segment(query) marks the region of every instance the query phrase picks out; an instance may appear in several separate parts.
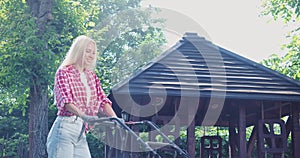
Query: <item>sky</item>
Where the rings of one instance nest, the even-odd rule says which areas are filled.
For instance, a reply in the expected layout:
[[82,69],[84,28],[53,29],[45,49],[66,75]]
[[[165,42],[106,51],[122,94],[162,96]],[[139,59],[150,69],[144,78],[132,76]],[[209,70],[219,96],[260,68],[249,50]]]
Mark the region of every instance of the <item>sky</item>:
[[285,35],[290,29],[281,21],[274,21],[271,16],[261,16],[262,6],[261,8],[262,0],[144,0],[141,5],[145,7],[151,5],[151,6],[160,8],[167,13],[157,17],[163,17],[173,22],[167,22],[165,33],[168,41],[167,47],[172,46],[183,36],[184,32],[195,32],[209,40],[215,44],[233,52],[256,62],[259,62],[267,58],[272,54],[282,55],[286,53],[281,49],[281,45],[287,42]]

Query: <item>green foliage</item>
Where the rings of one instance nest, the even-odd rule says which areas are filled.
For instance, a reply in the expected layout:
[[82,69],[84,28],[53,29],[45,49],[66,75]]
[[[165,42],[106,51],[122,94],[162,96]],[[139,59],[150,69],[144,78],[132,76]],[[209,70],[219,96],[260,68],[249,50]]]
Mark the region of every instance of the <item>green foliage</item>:
[[29,142],[28,144],[28,135],[19,133],[17,132],[11,137],[7,139],[3,138],[0,138],[0,157],[14,157],[18,158],[19,157],[26,158],[30,157],[28,155]]
[[[122,34],[108,45],[108,46],[104,51],[100,59],[99,66],[101,74],[105,74],[106,75],[101,77],[104,78],[109,79],[111,86],[125,79],[130,75],[135,72],[141,67],[160,54],[161,52],[160,46],[165,42],[161,30],[157,28],[149,27],[148,29],[144,30],[140,28],[129,31]],[[110,70],[108,73],[103,73],[103,69],[100,68],[104,68]]]
[[91,150],[91,156],[94,158],[101,158],[105,157],[105,144],[102,142],[97,138],[93,135],[89,133],[87,135],[87,139],[89,146],[90,152]]
[[[46,32],[42,35],[38,34],[38,29],[36,24],[36,20],[31,14],[30,10],[25,1],[13,0],[1,0],[0,19],[0,93],[1,129],[0,138],[7,144],[1,144],[5,147],[1,150],[3,156],[16,157],[26,157],[28,154],[28,141],[27,139],[21,150],[25,152],[19,156],[15,156],[20,154],[20,144],[16,144],[19,138],[23,135],[28,137],[28,120],[29,92],[29,88],[33,86],[37,86],[42,88],[44,92],[53,87],[54,74],[62,58],[66,52],[73,38],[79,34],[84,32],[85,27],[80,24],[82,18],[87,19],[82,15],[84,11],[77,11],[76,14],[71,12],[72,5],[62,4],[68,1],[59,1],[55,2],[55,8],[53,8],[53,20],[46,27]],[[55,116],[53,115],[54,111],[51,109],[52,118],[48,119],[52,121]],[[49,96],[52,96],[51,90]],[[66,24],[60,23],[65,22]]]
[[295,79],[298,80],[300,80],[300,68],[299,57],[300,53],[296,53],[290,52],[283,57],[279,57],[279,56],[274,54],[268,59],[262,61],[261,63],[267,67],[268,67],[285,75]]
[[134,0],[130,1],[126,0],[120,0],[118,1],[101,1],[101,16],[96,23],[95,27],[89,31],[90,36],[96,39],[101,56],[100,56],[97,68],[97,72],[101,79],[104,90],[110,89],[115,84],[126,78],[148,62],[162,52],[161,47],[166,41],[160,28],[155,27],[152,25],[161,21],[151,18],[151,13],[155,11],[151,8],[143,10],[139,6],[140,0]]
[[273,16],[274,20],[278,20],[276,19],[281,18],[283,19],[285,23],[290,21],[292,20],[299,19],[300,15],[300,4],[299,0],[264,0],[262,6],[263,6],[265,10],[262,13],[266,15],[270,15],[269,14]]
[[[26,99],[20,99],[20,101],[18,97],[9,96],[10,94],[0,89],[1,93],[0,94],[0,157],[24,157],[24,158],[28,157],[28,121],[27,109],[26,106],[20,106],[20,104],[27,104],[21,102]],[[23,97],[25,98],[28,96],[24,95]],[[13,111],[11,107],[13,107]]]
[[269,59],[262,61],[262,64],[270,68],[297,80],[300,80],[300,62],[299,64],[300,58],[300,38],[299,33],[300,27],[299,23],[300,17],[300,0],[265,0],[263,4],[264,9],[263,14],[266,15],[270,15],[276,20],[280,18],[286,23],[287,23],[297,27],[288,33],[287,32],[287,37],[291,42],[283,45],[283,49],[287,50],[287,54],[282,57],[276,55],[272,55]]
[[[49,101],[49,129],[56,117],[57,110],[53,102],[53,83],[56,70],[62,61],[72,42],[75,37],[82,34],[87,34],[95,39],[102,54],[97,67],[97,72],[102,82],[102,86],[107,92],[114,82],[120,81],[113,78],[120,75],[124,78],[154,57],[160,52],[159,47],[164,43],[164,39],[163,35],[159,29],[151,26],[150,10],[139,10],[140,4],[140,0],[84,0],[77,1],[63,0],[54,0],[53,17],[47,24],[46,31],[43,35],[39,35],[36,23],[36,18],[32,17],[31,13],[26,1],[12,0],[0,0],[0,114],[0,143],[1,151],[0,156],[19,157],[20,151],[24,151],[23,157],[28,157],[28,119],[29,93],[30,86],[37,85],[42,87],[44,91],[48,91]],[[93,157],[102,157],[103,144],[99,144],[95,138],[88,136],[89,141]],[[125,63],[132,69],[119,73],[120,69],[120,63]],[[21,144],[22,148],[15,143],[19,141],[26,144]],[[118,31],[112,35],[112,31]],[[115,66],[119,62],[119,67]]]
[[[121,80],[114,81],[116,77],[121,76],[125,77],[157,55],[160,50],[158,48],[164,42],[162,33],[159,29],[151,27],[143,31],[142,26],[149,26],[151,22],[149,18],[149,11],[133,10],[139,6],[140,0],[134,0],[130,1],[124,0],[114,1],[92,0],[71,1],[67,0],[55,0],[53,11],[53,18],[49,23],[47,27],[47,32],[41,37],[37,35],[37,30],[35,20],[31,15],[25,1],[11,0],[1,0],[0,22],[0,62],[0,85],[7,92],[14,96],[21,96],[28,93],[31,84],[44,85],[45,90],[53,88],[54,74],[70,46],[73,38],[79,35],[88,33],[99,42],[98,47],[102,49],[104,52],[99,61],[98,71],[101,79],[103,78],[103,85],[105,89],[110,88],[113,84]],[[118,73],[120,66],[124,61],[128,63],[131,69],[124,73],[125,75]],[[112,30],[128,30],[115,35],[110,34]],[[121,56],[127,56],[119,63],[118,67],[113,67],[119,61]],[[105,20],[114,23],[113,25],[103,25]],[[111,17],[116,15],[124,17],[116,17],[112,22]],[[130,19],[129,16],[133,20],[123,21],[125,19]],[[128,61],[128,59],[135,57],[135,59]],[[27,102],[26,98],[21,102]],[[127,11],[129,14],[122,14]],[[111,63],[112,59],[116,62]],[[109,29],[105,28],[112,27]]]
[[[1,51],[0,58],[1,62],[0,65],[1,69],[0,74],[0,81],[1,87],[8,88],[17,89],[17,87],[23,88],[24,91],[30,82],[30,76],[32,72],[28,66],[33,64],[29,59],[33,58],[33,53],[32,45],[33,41],[38,40],[34,36],[35,32],[35,28],[34,20],[28,12],[28,8],[24,4],[19,1],[2,1],[0,12],[1,17],[2,16],[0,24],[1,31],[0,32],[0,36],[1,46],[0,44]],[[17,12],[12,10],[16,7],[19,8]],[[18,94],[22,94],[23,91]]]

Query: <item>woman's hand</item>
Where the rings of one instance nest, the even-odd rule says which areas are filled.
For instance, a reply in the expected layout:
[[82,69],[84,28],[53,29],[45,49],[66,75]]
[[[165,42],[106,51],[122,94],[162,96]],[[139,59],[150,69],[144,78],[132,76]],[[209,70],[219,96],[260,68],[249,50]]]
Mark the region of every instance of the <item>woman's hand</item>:
[[85,115],[85,114],[80,117],[84,120],[83,121],[88,123],[89,124],[94,124],[95,122],[98,118],[97,116],[93,116]]

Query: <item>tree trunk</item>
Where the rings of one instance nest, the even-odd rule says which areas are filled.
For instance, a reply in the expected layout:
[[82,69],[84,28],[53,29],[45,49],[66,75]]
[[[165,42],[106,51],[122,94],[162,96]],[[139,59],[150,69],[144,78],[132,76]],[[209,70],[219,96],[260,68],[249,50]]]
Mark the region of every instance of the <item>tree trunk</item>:
[[30,107],[29,132],[29,142],[30,148],[29,157],[32,158],[47,158],[46,146],[46,142],[48,130],[48,101],[47,92],[40,86],[34,86],[34,85],[30,87]]
[[[32,76],[32,82],[30,88],[30,103],[29,114],[30,112],[29,119],[29,146],[30,144],[29,157],[32,158],[47,158],[46,145],[46,140],[48,132],[48,98],[47,85],[39,84],[44,82],[37,82],[38,77]],[[37,17],[36,24],[38,28],[37,36],[41,37],[40,40],[44,36],[47,31],[46,28],[47,24],[52,18],[53,0],[28,0],[26,1],[30,8],[32,16]],[[45,41],[45,46],[40,50],[36,50],[35,54],[43,53],[47,48],[47,41]],[[39,72],[35,74],[40,74]]]

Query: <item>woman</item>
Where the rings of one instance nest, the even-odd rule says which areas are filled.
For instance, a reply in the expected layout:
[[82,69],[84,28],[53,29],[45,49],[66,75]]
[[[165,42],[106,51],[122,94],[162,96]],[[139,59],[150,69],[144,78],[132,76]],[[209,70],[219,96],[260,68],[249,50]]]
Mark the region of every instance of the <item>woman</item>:
[[111,106],[111,101],[106,96],[94,71],[96,65],[97,51],[95,41],[88,37],[82,35],[75,39],[63,62],[58,69],[56,73],[55,79],[54,92],[56,103],[58,110],[57,117],[48,135],[47,142],[47,150],[49,158],[73,158],[78,157],[87,158],[91,157],[85,134],[88,129],[87,123],[96,119],[98,111],[104,112],[105,115],[111,117],[117,117]]

